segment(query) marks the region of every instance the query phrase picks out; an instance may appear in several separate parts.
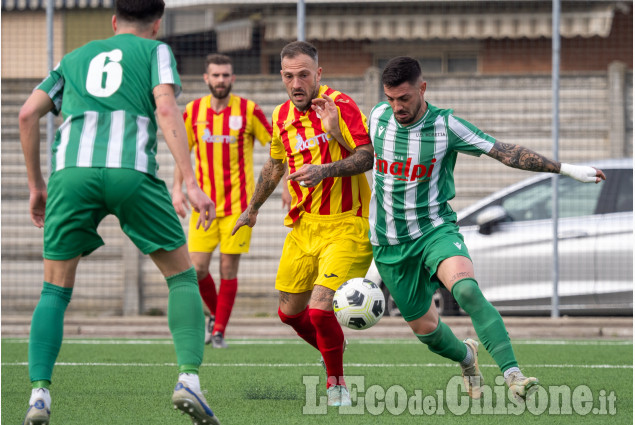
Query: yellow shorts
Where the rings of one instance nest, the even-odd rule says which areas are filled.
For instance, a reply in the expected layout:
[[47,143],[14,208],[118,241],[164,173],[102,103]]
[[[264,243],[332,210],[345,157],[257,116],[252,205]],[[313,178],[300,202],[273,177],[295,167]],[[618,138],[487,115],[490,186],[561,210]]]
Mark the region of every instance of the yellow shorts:
[[190,252],[199,252],[210,253],[214,251],[220,241],[220,252],[224,254],[241,254],[249,251],[252,228],[245,226],[239,229],[235,236],[230,235],[240,215],[238,214],[217,218],[213,221],[208,231],[204,231],[203,226],[196,230],[196,224],[199,217],[199,213],[192,211],[189,227],[188,242],[188,248]]
[[368,236],[369,230],[368,219],[354,216],[348,213],[327,216],[304,214],[294,225],[293,229],[286,237],[277,274],[275,288],[280,291],[292,293],[300,293],[312,290],[315,284],[335,290],[344,282],[352,278],[365,276],[372,260],[372,251]]

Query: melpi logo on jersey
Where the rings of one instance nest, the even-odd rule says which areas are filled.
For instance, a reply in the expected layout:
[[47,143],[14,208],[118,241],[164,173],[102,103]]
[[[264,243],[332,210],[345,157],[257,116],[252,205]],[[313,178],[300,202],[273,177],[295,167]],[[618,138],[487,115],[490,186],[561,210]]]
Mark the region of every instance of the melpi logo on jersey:
[[229,125],[230,129],[235,130],[239,130],[242,128],[243,122],[243,117],[241,116],[230,116],[229,119]]
[[412,164],[412,158],[407,158],[406,161],[396,161],[392,162],[380,158],[375,154],[376,159],[375,164],[375,171],[384,174],[389,174],[395,176],[397,180],[405,181],[426,180],[430,178],[432,174],[436,160],[434,157],[429,164]]

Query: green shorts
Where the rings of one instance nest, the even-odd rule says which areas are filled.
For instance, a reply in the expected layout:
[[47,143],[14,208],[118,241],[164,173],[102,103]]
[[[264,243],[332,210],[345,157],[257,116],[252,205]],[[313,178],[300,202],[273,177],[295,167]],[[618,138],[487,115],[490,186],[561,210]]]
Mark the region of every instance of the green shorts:
[[81,255],[86,256],[105,243],[97,232],[98,225],[105,216],[112,214],[118,218],[123,231],[142,252],[146,254],[162,249],[170,252],[186,243],[184,230],[174,210],[169,193],[163,181],[147,174],[131,169],[101,168],[67,168],[54,173],[49,180],[44,229],[44,258],[54,260],[67,260]]
[[434,292],[442,285],[435,275],[438,266],[443,260],[455,256],[470,257],[456,223],[444,223],[429,233],[411,242],[397,245],[373,246],[373,254],[375,262],[382,279],[406,321],[412,321],[424,315],[429,310]]

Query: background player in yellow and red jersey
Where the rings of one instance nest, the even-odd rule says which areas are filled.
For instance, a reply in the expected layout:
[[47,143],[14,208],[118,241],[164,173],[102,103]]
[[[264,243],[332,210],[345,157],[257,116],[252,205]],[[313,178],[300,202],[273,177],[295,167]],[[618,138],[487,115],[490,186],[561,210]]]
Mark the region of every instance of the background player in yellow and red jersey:
[[286,45],[281,52],[282,75],[290,100],[274,109],[272,121],[274,128],[270,157],[263,167],[256,189],[249,205],[236,224],[234,232],[240,231],[243,226],[253,227],[256,222],[258,210],[273,191],[283,176],[286,162],[289,169],[288,186],[292,196],[291,207],[283,223],[293,229],[286,238],[276,279],[276,287],[280,292],[279,315],[283,323],[290,325],[302,338],[321,352],[327,371],[328,406],[351,405],[350,397],[343,376],[343,356],[344,334],[333,312],[332,301],[335,290],[349,278],[365,276],[371,261],[371,249],[368,237],[368,219],[370,191],[364,172],[373,166],[373,153],[365,117],[351,98],[324,85],[319,85],[322,70],[318,65],[317,49],[309,43],[297,41]]
[[[190,150],[194,149],[196,177],[201,188],[216,203],[216,219],[208,232],[195,227],[199,215],[193,210],[190,222],[188,244],[191,258],[196,270],[200,293],[210,312],[206,342],[216,348],[226,348],[224,333],[233,307],[237,289],[237,277],[240,255],[249,251],[251,235],[251,228],[242,229],[234,238],[229,236],[238,217],[247,207],[248,202],[254,191],[253,152],[256,138],[263,146],[271,141],[271,126],[259,106],[253,101],[231,94],[232,86],[235,80],[231,58],[218,54],[211,54],[206,57],[206,72],[203,76],[212,94],[193,101],[187,105],[184,115]],[[187,201],[181,189],[182,178],[179,171],[176,167],[172,194],[174,207],[181,217],[186,217]],[[217,296],[215,283],[209,271],[212,254],[220,242],[220,288]]]

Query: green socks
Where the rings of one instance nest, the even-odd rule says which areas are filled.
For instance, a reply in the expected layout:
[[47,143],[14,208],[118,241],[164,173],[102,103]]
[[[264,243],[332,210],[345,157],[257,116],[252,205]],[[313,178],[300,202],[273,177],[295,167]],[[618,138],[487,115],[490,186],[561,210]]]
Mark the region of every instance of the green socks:
[[205,320],[195,269],[191,268],[181,273],[166,278],[169,291],[168,302],[168,325],[172,334],[180,373],[190,373],[197,374],[203,358],[205,331]]
[[53,368],[61,347],[63,336],[63,326],[65,311],[71,299],[73,288],[64,288],[44,281],[41,297],[34,311],[32,318],[28,352],[30,379],[35,388],[46,388],[50,385]]
[[486,349],[498,365],[503,372],[511,367],[517,367],[518,365],[511,344],[509,337],[502,319],[499,313],[484,297],[476,281],[471,278],[466,278],[455,283],[452,288],[452,293],[458,304],[471,318],[476,333]]
[[[194,267],[183,272],[166,278],[169,290],[168,303],[168,324],[173,337],[180,373],[197,373],[203,357],[205,320]],[[34,388],[46,388],[50,385],[53,368],[62,343],[64,315],[72,296],[73,288],[65,288],[44,282],[40,300],[35,308],[32,319],[28,350],[30,379]]]
[[436,329],[431,333],[423,335],[415,334],[420,341],[427,345],[429,350],[444,357],[459,363],[464,360],[467,354],[467,348],[465,344],[456,337],[448,326],[439,319],[439,323]]

